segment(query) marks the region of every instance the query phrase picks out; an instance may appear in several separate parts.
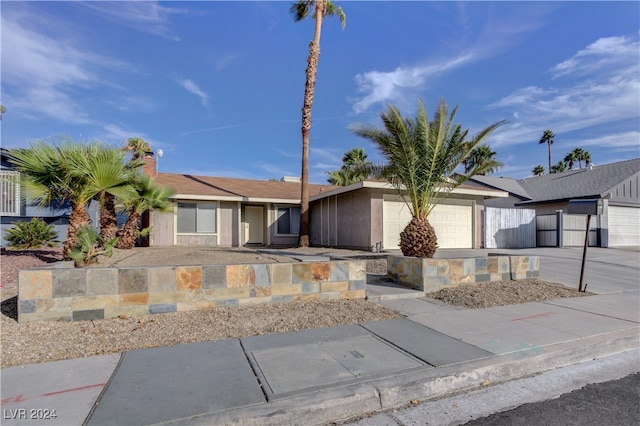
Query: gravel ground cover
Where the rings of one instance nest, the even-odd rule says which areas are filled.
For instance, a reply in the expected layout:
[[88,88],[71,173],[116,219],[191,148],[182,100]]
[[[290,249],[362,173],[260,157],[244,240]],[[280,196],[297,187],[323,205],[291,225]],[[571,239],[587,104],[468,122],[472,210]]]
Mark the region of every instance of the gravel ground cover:
[[[5,367],[106,354],[146,348],[274,333],[290,332],[313,328],[335,326],[402,317],[399,313],[367,300],[320,301],[238,307],[220,307],[204,311],[183,312],[95,321],[17,323],[17,279],[19,270],[62,260],[59,248],[24,251],[1,251],[0,256],[1,328],[1,368]],[[261,252],[248,248],[230,249],[173,247],[169,248],[138,248],[131,250],[116,250],[113,257],[101,259],[95,267],[250,263],[295,262],[284,250],[278,254]],[[586,295],[560,285],[537,280],[520,280],[467,285],[442,290],[428,296],[449,304],[469,308],[479,308]],[[336,257],[363,256],[361,251],[308,248],[296,252]],[[369,256],[365,253],[368,274],[386,275],[386,258]]]

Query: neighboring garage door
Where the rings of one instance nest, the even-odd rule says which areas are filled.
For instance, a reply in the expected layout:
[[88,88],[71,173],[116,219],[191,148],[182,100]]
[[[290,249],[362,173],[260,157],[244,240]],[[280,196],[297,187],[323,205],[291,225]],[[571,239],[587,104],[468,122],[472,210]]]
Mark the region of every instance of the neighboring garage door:
[[608,206],[608,226],[609,230],[608,235],[609,239],[608,246],[636,246],[640,245],[640,208],[626,207]]
[[[455,200],[446,200],[444,204],[438,204],[429,215],[429,221],[434,228],[438,239],[438,248],[472,248],[473,234],[473,218],[471,201],[464,205],[453,204]],[[399,234],[412,218],[408,206],[398,197],[385,195],[383,209],[383,243],[385,249],[399,249]]]

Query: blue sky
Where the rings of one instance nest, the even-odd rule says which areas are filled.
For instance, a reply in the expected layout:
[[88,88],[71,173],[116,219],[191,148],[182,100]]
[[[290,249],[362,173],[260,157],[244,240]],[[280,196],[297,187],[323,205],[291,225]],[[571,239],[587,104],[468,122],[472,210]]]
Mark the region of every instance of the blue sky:
[[[301,151],[300,120],[308,45],[314,33],[312,20],[294,23],[288,12],[290,2],[23,2],[1,1],[1,103],[8,109],[1,124],[2,147],[16,147],[64,134],[78,140],[98,140],[118,146],[131,136],[140,136],[164,151],[158,170],[166,172],[263,179],[299,176]],[[363,147],[373,161],[381,161],[375,146],[351,133],[349,126],[355,123],[379,123],[379,115],[391,102],[407,114],[414,114],[418,98],[423,100],[430,116],[439,99],[459,106],[458,121],[473,132],[504,118],[509,122],[487,140],[505,166],[493,176],[526,177],[536,164],[547,165],[547,147],[537,143],[544,129],[551,128],[557,136],[552,148],[553,164],[577,146],[589,150],[596,165],[640,157],[640,4],[635,2],[384,2],[338,1],[347,14],[347,28],[342,32],[337,18],[328,18],[323,27],[310,148],[310,181],[326,183],[326,172],[340,167],[342,154],[353,147]]]

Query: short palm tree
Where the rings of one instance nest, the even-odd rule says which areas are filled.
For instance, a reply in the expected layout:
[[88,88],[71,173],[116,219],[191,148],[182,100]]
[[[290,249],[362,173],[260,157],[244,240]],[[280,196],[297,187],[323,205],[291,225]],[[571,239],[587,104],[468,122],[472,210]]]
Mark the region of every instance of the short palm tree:
[[571,152],[573,152],[579,164],[580,170],[582,167],[582,162],[585,161],[585,165],[587,166],[590,164],[591,160],[591,155],[588,151],[581,148],[576,148]]
[[548,162],[549,172],[551,172],[551,146],[554,142],[553,138],[555,138],[555,134],[549,129],[545,129],[539,141],[539,145],[540,144],[546,143],[548,147]]
[[302,124],[301,128],[302,138],[301,200],[301,212],[299,238],[298,244],[302,247],[309,246],[309,204],[308,171],[309,136],[310,136],[312,107],[320,49],[320,37],[324,17],[338,15],[344,30],[346,20],[346,16],[341,7],[336,7],[331,0],[300,0],[293,3],[289,9],[295,22],[303,21],[311,14],[315,20],[314,38],[309,44],[309,52],[307,62],[304,97],[302,111]]
[[117,248],[124,249],[130,249],[134,247],[136,240],[140,234],[140,222],[143,213],[152,209],[164,212],[171,210],[171,198],[175,193],[168,188],[155,184],[151,177],[144,175],[138,175],[135,180],[134,185],[136,193],[136,197],[132,197],[124,202],[122,208],[128,215],[127,220],[123,226],[118,232],[118,237]]
[[545,170],[543,166],[541,165],[536,165],[532,170],[532,174],[535,176],[539,176],[544,175]]
[[389,106],[387,111],[380,114],[384,128],[363,124],[357,124],[351,128],[356,134],[377,144],[387,162],[383,173],[398,191],[409,208],[413,218],[400,235],[400,246],[404,256],[432,257],[437,249],[437,237],[433,228],[428,221],[428,216],[438,202],[447,197],[450,192],[469,178],[486,171],[488,167],[493,167],[490,163],[477,164],[462,175],[455,171],[471,153],[478,146],[495,130],[506,122],[501,121],[486,127],[471,138],[467,139],[469,131],[454,123],[457,107],[450,112],[445,102],[441,100],[435,112],[433,120],[429,121],[424,105],[419,101],[416,118],[404,118],[395,106]]
[[491,174],[496,172],[503,164],[495,160],[496,152],[492,150],[490,146],[486,144],[483,144],[473,149],[466,162],[463,162],[465,170],[465,173],[479,165],[486,164],[487,166],[482,173],[478,173],[481,175]]
[[10,151],[10,161],[21,175],[22,183],[26,186],[29,198],[41,206],[60,205],[69,202],[71,207],[66,241],[63,246],[63,255],[67,258],[70,250],[76,243],[78,233],[81,227],[90,225],[90,219],[86,209],[88,204],[98,192],[94,186],[90,185],[90,177],[76,168],[79,160],[87,156],[89,146],[75,143],[64,137],[58,145],[50,145],[43,142],[31,145],[29,148],[17,149]]

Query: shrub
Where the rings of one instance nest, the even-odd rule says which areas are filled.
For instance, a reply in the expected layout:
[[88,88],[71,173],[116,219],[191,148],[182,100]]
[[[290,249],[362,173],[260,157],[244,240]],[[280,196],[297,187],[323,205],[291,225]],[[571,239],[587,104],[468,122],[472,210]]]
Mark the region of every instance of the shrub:
[[35,218],[28,222],[23,221],[15,223],[13,227],[5,231],[5,238],[9,244],[7,248],[16,249],[27,249],[38,248],[44,245],[51,247],[55,247],[58,242],[56,241],[57,233],[54,229],[54,225],[50,225],[39,219]]
[[113,249],[118,241],[118,237],[106,242],[102,241],[99,234],[94,229],[89,226],[83,226],[78,230],[76,243],[69,252],[69,256],[74,262],[76,267],[81,267],[96,262],[99,255],[104,255],[108,257],[112,256]]

